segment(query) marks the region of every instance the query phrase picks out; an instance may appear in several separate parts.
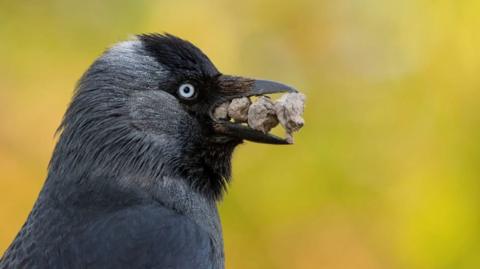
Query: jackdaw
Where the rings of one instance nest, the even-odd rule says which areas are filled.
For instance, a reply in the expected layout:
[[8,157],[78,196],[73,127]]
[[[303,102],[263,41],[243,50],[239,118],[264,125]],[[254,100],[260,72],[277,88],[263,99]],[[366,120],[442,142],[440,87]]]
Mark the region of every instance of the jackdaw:
[[215,269],[224,267],[224,258],[222,232],[216,204],[222,196],[231,175],[231,159],[234,148],[245,140],[273,144],[287,144],[286,139],[254,130],[245,125],[215,118],[212,113],[217,106],[232,99],[281,92],[297,92],[293,88],[276,82],[225,75],[219,72],[206,55],[190,42],[168,34],[144,34],[113,46],[95,61],[80,80],[59,129],[60,134],[49,165],[47,178],[36,202],[24,225],[1,259],[0,268],[204,268]]

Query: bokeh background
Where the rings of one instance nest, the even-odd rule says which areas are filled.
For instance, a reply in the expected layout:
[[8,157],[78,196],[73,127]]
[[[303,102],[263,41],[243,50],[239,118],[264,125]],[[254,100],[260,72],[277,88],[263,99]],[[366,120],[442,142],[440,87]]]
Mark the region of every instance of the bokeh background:
[[109,45],[137,33],[166,31],[190,40],[203,49],[223,72],[278,80],[297,86],[307,94],[306,127],[297,135],[295,145],[277,147],[247,143],[237,150],[234,161],[234,181],[221,207],[225,236],[227,268],[309,268],[404,269],[480,268],[480,15],[480,0],[408,0],[254,1],[176,1],[118,0],[98,1],[34,0],[14,1],[0,0],[0,254],[4,251],[23,223],[41,188],[55,140],[54,134],[69,101],[76,81],[96,57]]

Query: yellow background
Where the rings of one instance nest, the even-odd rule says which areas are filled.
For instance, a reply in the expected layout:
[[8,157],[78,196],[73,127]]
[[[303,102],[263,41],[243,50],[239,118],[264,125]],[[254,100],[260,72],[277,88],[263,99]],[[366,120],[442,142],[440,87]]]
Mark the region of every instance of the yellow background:
[[225,236],[227,268],[350,268],[437,269],[480,268],[480,0],[407,0],[253,1],[158,1],[36,0],[14,1],[0,0],[0,254],[4,251],[23,223],[44,181],[48,161],[55,142],[54,134],[69,101],[76,81],[96,57],[107,47],[136,33],[166,31],[192,41],[205,51],[222,72],[276,80],[297,86],[307,94],[306,126],[296,137],[296,145],[278,147],[245,143],[235,153],[233,183],[221,207]]

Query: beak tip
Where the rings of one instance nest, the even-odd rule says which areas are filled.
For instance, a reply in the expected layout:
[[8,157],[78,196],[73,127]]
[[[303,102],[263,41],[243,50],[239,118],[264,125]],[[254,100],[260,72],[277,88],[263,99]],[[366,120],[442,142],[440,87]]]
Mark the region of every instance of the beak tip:
[[288,85],[281,83],[273,81],[267,80],[254,80],[254,88],[253,86],[254,91],[255,91],[260,94],[276,93],[283,92],[293,92],[297,93],[299,91],[298,90]]

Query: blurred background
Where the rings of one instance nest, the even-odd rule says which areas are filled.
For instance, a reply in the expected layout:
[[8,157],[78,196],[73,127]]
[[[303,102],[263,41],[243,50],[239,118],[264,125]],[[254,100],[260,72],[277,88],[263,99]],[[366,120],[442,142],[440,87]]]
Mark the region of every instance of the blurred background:
[[227,268],[309,268],[404,269],[480,268],[480,26],[480,1],[466,0],[376,0],[286,1],[266,0],[222,1],[72,0],[14,1],[0,0],[0,255],[5,250],[25,220],[45,179],[47,166],[55,141],[54,133],[70,100],[75,83],[91,62],[113,43],[129,38],[133,33],[168,32],[190,40],[204,50],[222,72],[278,80],[296,86],[307,94],[306,126],[296,137],[296,145],[277,147],[247,143],[238,148],[234,160],[234,175],[231,187],[221,206],[224,229]]

